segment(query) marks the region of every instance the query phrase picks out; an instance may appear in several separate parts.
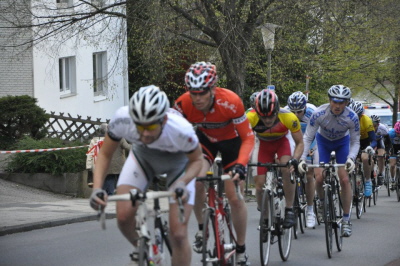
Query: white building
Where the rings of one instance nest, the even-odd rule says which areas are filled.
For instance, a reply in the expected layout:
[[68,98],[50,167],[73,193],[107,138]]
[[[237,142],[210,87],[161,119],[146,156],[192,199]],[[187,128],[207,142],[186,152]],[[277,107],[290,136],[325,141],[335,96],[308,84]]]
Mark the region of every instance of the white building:
[[[95,0],[90,1],[94,6],[75,0],[2,0],[0,4],[1,11],[10,17],[14,15],[8,7],[6,2],[18,2],[19,13],[25,20],[35,24],[52,21],[52,26],[48,27],[43,26],[30,28],[26,30],[6,29],[0,36],[0,91],[0,97],[8,95],[30,95],[38,100],[38,105],[48,112],[69,114],[73,117],[80,115],[84,119],[88,116],[94,119],[99,118],[103,121],[111,118],[116,109],[128,103],[128,85],[126,31],[126,19],[117,17],[95,16],[75,23],[71,23],[71,27],[62,27],[63,23],[53,24],[57,20],[64,19],[71,20],[71,15],[81,19],[82,13],[92,11],[97,7],[105,6],[109,1]],[[44,41],[34,41],[33,47],[4,47],[8,44],[17,44],[29,41],[30,39],[37,40],[51,32],[56,32]],[[124,6],[112,8],[114,12],[125,13]],[[10,25],[0,18],[0,27]],[[29,17],[21,15],[27,13],[29,7],[33,15]]]

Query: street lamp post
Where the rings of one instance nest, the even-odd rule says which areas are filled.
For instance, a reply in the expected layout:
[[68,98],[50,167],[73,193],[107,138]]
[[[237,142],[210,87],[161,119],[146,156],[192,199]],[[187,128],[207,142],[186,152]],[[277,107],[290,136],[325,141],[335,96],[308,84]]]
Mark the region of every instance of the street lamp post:
[[274,24],[270,23],[266,23],[266,24],[260,26],[261,31],[263,39],[263,42],[267,52],[268,56],[268,70],[267,74],[268,84],[271,85],[271,57],[274,47],[275,29],[281,26]]

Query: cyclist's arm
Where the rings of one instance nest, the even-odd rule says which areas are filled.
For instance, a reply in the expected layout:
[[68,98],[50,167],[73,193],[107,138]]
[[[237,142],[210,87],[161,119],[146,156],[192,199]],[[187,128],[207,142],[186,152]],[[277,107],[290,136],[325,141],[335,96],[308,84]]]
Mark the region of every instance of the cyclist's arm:
[[233,119],[233,122],[240,137],[242,142],[241,145],[238,156],[237,163],[243,165],[243,166],[247,165],[254,147],[254,145],[255,141],[253,132],[251,127],[249,121],[244,113],[243,112],[243,116]]
[[369,131],[368,133],[368,137],[370,141],[370,145],[373,149],[374,148],[377,146],[377,143],[375,131]]
[[303,153],[304,149],[303,135],[301,130],[299,130],[299,131],[291,133],[293,138],[295,142],[295,147],[293,155],[293,159],[294,158],[298,160],[299,160]]
[[202,146],[198,145],[197,146],[194,150],[189,153],[186,154],[189,160],[188,164],[187,164],[185,173],[183,177],[178,180],[180,182],[184,182],[186,186],[193,178],[199,175],[201,170],[203,161],[203,157],[201,147]]
[[302,160],[306,160],[308,154],[312,143],[315,137],[317,131],[319,127],[319,125],[314,119],[313,123],[310,123],[311,119],[307,125],[305,133],[303,137],[303,143],[304,141],[303,147],[303,151],[301,157]]
[[358,152],[360,148],[360,128],[358,123],[358,119],[357,119],[355,124],[352,120],[349,121],[350,125],[351,125],[349,129],[350,135],[350,147],[349,154],[346,158],[350,158],[354,160],[356,159]]
[[100,150],[96,160],[96,166],[94,170],[93,177],[93,189],[99,188],[101,189],[109,167],[113,154],[120,144],[120,140],[114,140],[110,138],[108,134],[106,134],[103,144]]

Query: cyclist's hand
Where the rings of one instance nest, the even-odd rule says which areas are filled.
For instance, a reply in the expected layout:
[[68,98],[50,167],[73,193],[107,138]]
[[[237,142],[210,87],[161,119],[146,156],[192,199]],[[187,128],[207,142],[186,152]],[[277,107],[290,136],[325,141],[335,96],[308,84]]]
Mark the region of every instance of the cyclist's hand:
[[246,171],[245,166],[241,165],[242,164],[237,164],[233,167],[232,172],[232,179],[234,180],[238,180],[238,177],[241,180],[245,180],[246,176]]
[[374,154],[375,153],[374,149],[370,146],[369,146],[365,148],[365,152],[369,153],[370,154]]
[[300,160],[299,164],[298,165],[298,170],[300,174],[305,174],[308,170],[308,168],[306,162],[304,160]]
[[345,170],[348,172],[352,172],[355,168],[355,164],[353,160],[354,159],[348,158],[345,164]]
[[187,201],[189,197],[189,193],[186,187],[186,184],[182,181],[177,181],[172,187],[171,185],[170,191],[171,191],[175,192],[174,199],[177,200],[177,193],[182,194],[180,198],[182,199],[182,202],[186,202]]
[[92,193],[90,197],[90,205],[94,210],[98,211],[100,206],[101,207],[103,208],[106,206],[106,202],[105,198],[107,194],[107,192],[99,188],[95,188],[97,189],[93,189]]
[[298,165],[299,163],[297,159],[293,158],[287,162],[289,163],[287,164],[291,165],[290,170],[290,172],[296,171],[294,172],[298,173]]

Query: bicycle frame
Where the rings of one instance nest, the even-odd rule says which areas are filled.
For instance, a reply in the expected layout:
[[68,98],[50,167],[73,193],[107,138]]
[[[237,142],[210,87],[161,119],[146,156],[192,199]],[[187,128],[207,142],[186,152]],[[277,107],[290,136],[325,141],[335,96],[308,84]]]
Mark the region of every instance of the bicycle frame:
[[273,239],[276,235],[278,238],[280,257],[285,262],[289,256],[291,244],[291,238],[292,228],[286,229],[282,227],[285,208],[286,203],[284,198],[283,183],[282,179],[278,177],[278,167],[288,167],[288,164],[264,163],[249,163],[248,166],[266,167],[267,169],[262,202],[260,212],[260,220],[259,224],[260,232],[260,257],[262,265],[267,265],[269,260],[271,244],[276,243]]
[[[216,263],[219,265],[228,265],[235,263],[236,246],[237,244],[230,218],[230,208],[226,198],[223,196],[223,181],[231,178],[229,175],[222,175],[222,165],[220,160],[215,160],[218,167],[218,175],[214,177],[213,172],[208,172],[206,177],[198,177],[196,181],[204,181],[208,183],[206,208],[204,210],[205,214],[204,219],[204,224],[206,228],[203,229],[203,265],[207,265],[210,263]],[[214,229],[215,243],[215,247],[213,247],[213,251],[215,251],[215,258],[212,254],[208,254],[207,241],[209,236],[211,237],[212,232],[209,232],[208,225],[210,217],[212,220],[212,225]],[[229,233],[230,243],[226,243],[225,233]],[[224,223],[228,229],[228,232],[224,232]],[[217,184],[217,192],[215,187]]]

